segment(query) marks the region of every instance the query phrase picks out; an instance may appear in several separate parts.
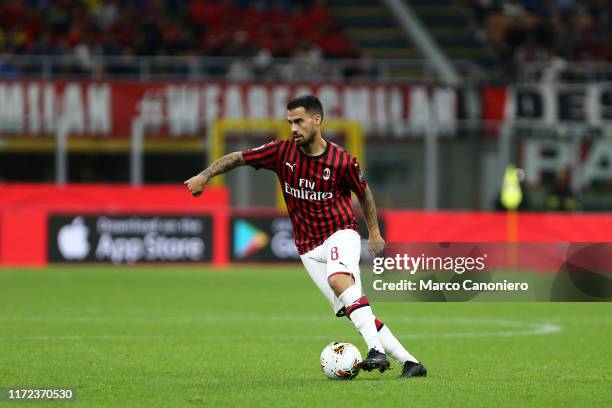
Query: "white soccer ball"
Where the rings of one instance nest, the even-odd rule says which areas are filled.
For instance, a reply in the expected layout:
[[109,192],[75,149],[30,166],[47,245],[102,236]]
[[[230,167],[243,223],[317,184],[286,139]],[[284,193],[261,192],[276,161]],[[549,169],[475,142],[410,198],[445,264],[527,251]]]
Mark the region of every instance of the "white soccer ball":
[[322,370],[327,377],[331,379],[342,379],[349,380],[355,378],[359,373],[362,360],[361,354],[356,346],[350,343],[344,342],[333,342],[326,346],[323,350],[320,357],[320,365]]

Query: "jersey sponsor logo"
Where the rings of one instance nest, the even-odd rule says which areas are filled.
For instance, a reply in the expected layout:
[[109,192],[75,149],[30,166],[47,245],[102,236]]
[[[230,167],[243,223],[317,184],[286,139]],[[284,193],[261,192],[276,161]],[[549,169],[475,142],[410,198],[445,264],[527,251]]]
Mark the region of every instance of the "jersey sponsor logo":
[[324,192],[320,191],[308,190],[301,188],[297,188],[291,187],[285,180],[284,187],[284,192],[287,194],[296,198],[317,201],[319,201],[333,198],[333,192]]
[[323,179],[328,181],[331,175],[331,170],[329,168],[325,168],[323,171]]
[[294,168],[296,164],[294,163],[292,164],[288,162],[284,162],[286,163],[284,164],[290,168],[293,173],[294,169]]

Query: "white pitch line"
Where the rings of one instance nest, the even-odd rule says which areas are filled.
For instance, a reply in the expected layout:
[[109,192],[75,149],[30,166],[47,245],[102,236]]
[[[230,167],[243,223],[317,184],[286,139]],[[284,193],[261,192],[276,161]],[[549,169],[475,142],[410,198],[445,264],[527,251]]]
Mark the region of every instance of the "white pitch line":
[[[183,323],[187,324],[202,323],[210,323],[287,322],[312,322],[335,323],[339,321],[332,314],[310,315],[266,315],[258,314],[254,315],[244,314],[216,315],[185,315],[173,314],[151,315],[122,313],[121,315],[105,315],[95,314],[73,315],[68,314],[62,315],[0,315],[0,323],[22,322],[43,323],[149,323]],[[418,317],[393,315],[384,319],[394,323],[400,322],[426,324],[439,323],[454,323],[468,325],[472,324],[477,325],[488,324],[510,326],[522,326],[540,322],[544,320],[551,323],[570,324],[612,324],[612,317],[562,317],[554,316],[524,321],[501,319],[438,316]]]
[[[487,325],[505,327],[500,331],[489,331],[399,334],[398,337],[406,339],[469,338],[534,336],[558,333],[562,330],[562,326],[550,323],[525,322],[503,319],[455,318],[451,317],[424,317],[420,318],[400,317],[391,320],[395,322],[408,322],[424,324],[454,323],[461,325]],[[335,322],[335,318],[319,316],[232,316],[232,318],[212,316],[198,318],[190,316],[178,317],[167,316],[163,318],[153,316],[147,319],[139,318],[126,318],[117,316],[0,316],[0,321],[7,322],[20,322],[73,323],[106,323],[110,322],[119,323],[183,323],[187,324],[202,323],[237,322],[293,322],[324,321]],[[115,335],[34,335],[0,336],[0,342],[23,341],[87,341],[96,340],[107,341],[178,340],[239,341],[289,341],[312,340],[326,340],[330,336],[320,335],[287,335],[283,336],[231,335]]]
[[[62,323],[142,323],[146,324],[155,323],[183,323],[187,324],[202,323],[247,323],[252,322],[256,323],[275,322],[312,322],[335,323],[339,320],[332,315],[258,315],[238,314],[236,315],[211,315],[207,316],[189,315],[182,316],[170,315],[129,316],[121,315],[9,315],[0,316],[0,322]],[[439,317],[435,316],[427,317],[391,316],[389,320],[395,323],[400,322],[425,324],[454,323],[462,325],[480,325],[484,324],[508,326],[523,326],[531,324],[530,322],[502,319],[451,317]],[[546,321],[564,322],[564,319],[551,318]]]

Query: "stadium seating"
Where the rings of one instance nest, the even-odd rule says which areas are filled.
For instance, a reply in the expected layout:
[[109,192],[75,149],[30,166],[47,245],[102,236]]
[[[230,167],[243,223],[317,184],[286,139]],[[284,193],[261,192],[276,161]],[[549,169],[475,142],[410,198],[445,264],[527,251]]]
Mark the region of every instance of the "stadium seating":
[[[357,1],[343,0],[333,0],[328,3],[333,16],[338,25],[352,42],[358,45],[365,55],[375,58],[396,59],[417,59],[422,58],[418,50],[410,42],[401,28],[385,6],[379,0],[361,0]],[[391,67],[387,73],[391,77],[419,78],[422,74],[420,70],[415,70],[403,67],[399,68]]]
[[430,33],[449,58],[474,61],[491,76],[498,65],[497,57],[491,48],[477,37],[469,11],[463,8],[461,4],[454,0],[405,0],[412,8],[423,24],[428,28]]

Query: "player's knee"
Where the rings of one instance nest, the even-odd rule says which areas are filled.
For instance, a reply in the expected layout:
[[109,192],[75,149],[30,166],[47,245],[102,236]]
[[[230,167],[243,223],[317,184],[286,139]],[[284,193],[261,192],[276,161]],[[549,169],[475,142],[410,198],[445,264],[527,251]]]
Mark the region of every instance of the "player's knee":
[[354,284],[353,278],[351,274],[341,273],[336,273],[328,276],[328,282],[330,286],[334,292],[337,296],[343,292]]

